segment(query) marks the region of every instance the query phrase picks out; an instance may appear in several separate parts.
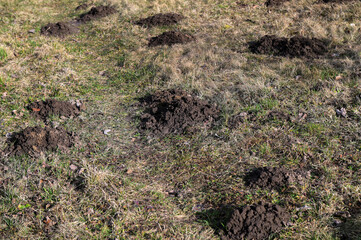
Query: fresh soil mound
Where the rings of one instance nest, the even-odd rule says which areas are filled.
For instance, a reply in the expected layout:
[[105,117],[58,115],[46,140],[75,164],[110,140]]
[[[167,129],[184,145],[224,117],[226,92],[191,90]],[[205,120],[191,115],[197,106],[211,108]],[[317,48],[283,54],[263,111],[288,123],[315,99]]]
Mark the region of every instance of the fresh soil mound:
[[282,4],[287,1],[290,1],[288,0],[267,0],[265,3],[266,6],[269,7],[278,6]]
[[73,34],[78,32],[78,28],[77,28],[71,23],[63,22],[60,22],[56,23],[49,23],[41,28],[40,33],[43,35],[49,36],[64,37],[67,35]]
[[49,116],[54,115],[68,117],[74,117],[79,115],[81,110],[81,106],[76,106],[76,105],[69,102],[61,101],[54,99],[49,99],[45,101],[34,102],[28,105],[27,109],[32,113],[30,114],[39,119],[46,120]]
[[28,127],[20,132],[14,134],[9,140],[9,145],[4,152],[13,155],[17,155],[28,154],[32,155],[34,154],[38,154],[45,151],[53,151],[57,149],[66,150],[74,145],[76,141],[74,134],[68,132],[62,128],[53,128],[47,127],[43,128],[38,126],[34,127]]
[[273,35],[266,35],[258,41],[250,43],[249,49],[252,53],[263,54],[271,54],[280,56],[297,57],[313,58],[317,58],[321,55],[326,54],[327,50],[326,44],[321,40],[314,38],[311,39],[299,36],[296,36],[289,39],[284,37],[279,38]]
[[245,181],[246,185],[252,188],[264,188],[281,190],[283,188],[288,187],[293,184],[303,184],[303,181],[309,177],[309,173],[300,171],[293,171],[288,169],[282,168],[274,168],[264,167],[262,168],[258,168],[248,173],[245,177]]
[[222,235],[222,240],[229,240],[252,239],[256,240],[259,239],[268,239],[270,234],[279,232],[282,228],[288,224],[291,215],[278,205],[274,205],[261,203],[260,205],[247,206],[241,209],[236,209],[233,213],[231,218],[227,224],[227,232],[223,237]]
[[168,90],[164,91],[159,91],[152,95],[143,99],[142,98],[143,105],[147,108],[143,115],[141,115],[141,123],[140,127],[143,129],[148,129],[157,134],[178,133],[184,132],[188,127],[192,127],[198,124],[211,122],[214,119],[218,117],[219,109],[214,105],[212,105],[207,102],[196,97],[188,94],[184,91],[180,90]]
[[82,22],[86,22],[91,21],[96,19],[105,17],[112,14],[116,13],[117,11],[116,9],[110,6],[100,6],[96,7],[92,7],[89,12],[83,14],[79,17],[78,21]]
[[182,44],[190,42],[195,40],[195,37],[189,34],[178,31],[170,31],[162,33],[162,34],[155,37],[152,37],[149,41],[148,46],[151,47],[157,46],[160,45],[168,45],[170,46],[176,44]]
[[163,14],[161,13],[147,18],[141,19],[135,22],[136,25],[144,26],[148,27],[157,26],[164,26],[169,25],[176,24],[183,19],[184,19],[184,16],[174,13],[169,13]]

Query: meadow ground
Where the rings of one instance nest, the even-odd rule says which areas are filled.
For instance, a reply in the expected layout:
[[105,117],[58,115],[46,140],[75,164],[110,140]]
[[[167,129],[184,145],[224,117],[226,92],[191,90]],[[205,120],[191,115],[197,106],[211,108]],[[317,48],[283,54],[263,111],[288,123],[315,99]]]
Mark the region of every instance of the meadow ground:
[[[5,239],[219,239],[230,216],[230,209],[265,202],[279,205],[291,215],[289,225],[270,237],[276,239],[361,239],[361,60],[361,2],[357,0],[338,3],[316,0],[287,1],[279,5],[266,7],[264,1],[248,0],[111,0],[107,1],[95,0],[75,10],[82,2],[74,0],[0,0],[0,146],[3,151],[0,162],[0,238]],[[160,135],[139,128],[144,107],[138,100],[155,91],[179,88],[218,106],[220,113],[211,126],[205,125],[184,133]],[[12,156],[7,154],[9,135],[26,127],[59,126],[76,135],[76,144],[65,151],[45,151],[40,154]],[[249,45],[265,35],[290,38],[297,35],[320,39],[327,43],[327,53],[313,58],[259,54],[250,52]],[[251,187],[246,178],[257,167],[281,167],[287,170],[308,172],[309,176],[297,184],[279,189]],[[80,24],[72,34],[60,37],[40,35],[41,28],[47,24],[77,19],[94,6],[110,4],[117,10],[114,14]],[[45,121],[35,117],[27,107],[30,103],[50,98],[83,103],[84,107],[79,116],[67,118],[54,115]],[[148,47],[148,40],[167,31],[179,30],[195,38],[183,44]],[[135,24],[139,19],[166,12],[181,14],[185,17],[175,25],[147,27]]]

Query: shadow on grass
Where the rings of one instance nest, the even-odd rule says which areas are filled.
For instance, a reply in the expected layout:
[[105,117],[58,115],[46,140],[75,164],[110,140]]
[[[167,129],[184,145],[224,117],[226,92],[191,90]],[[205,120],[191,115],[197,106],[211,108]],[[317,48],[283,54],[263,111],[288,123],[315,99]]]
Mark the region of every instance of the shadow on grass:
[[200,212],[196,213],[196,217],[199,222],[209,226],[213,229],[214,229],[216,234],[221,235],[225,232],[226,232],[226,226],[230,219],[235,208],[234,206],[221,206],[221,207]]
[[339,235],[341,240],[360,240],[361,238],[361,214],[359,214],[347,220],[340,226],[339,230]]

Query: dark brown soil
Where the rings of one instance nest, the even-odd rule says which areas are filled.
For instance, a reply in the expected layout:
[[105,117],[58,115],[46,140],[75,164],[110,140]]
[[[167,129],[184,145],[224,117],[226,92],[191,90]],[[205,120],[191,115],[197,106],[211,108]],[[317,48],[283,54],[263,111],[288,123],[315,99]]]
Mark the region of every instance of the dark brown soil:
[[62,128],[53,128],[47,127],[43,128],[38,126],[34,127],[28,127],[21,131],[15,134],[10,138],[8,143],[9,145],[4,152],[11,155],[19,155],[26,154],[35,155],[45,151],[54,151],[57,149],[64,151],[75,145],[76,141],[76,138],[73,133],[68,132]]
[[114,14],[118,11],[116,9],[110,6],[100,6],[96,7],[92,7],[90,11],[81,15],[78,19],[79,22],[86,22],[101,18],[108,16],[112,14]]
[[164,91],[159,91],[152,95],[141,100],[146,109],[143,115],[141,115],[141,128],[151,130],[157,134],[178,133],[182,133],[189,127],[193,127],[198,124],[208,124],[218,117],[219,110],[215,105],[211,105],[207,101],[201,100],[194,96],[190,95],[184,91],[180,90],[168,90]]
[[252,188],[263,188],[281,190],[289,187],[293,184],[303,184],[306,179],[310,177],[310,173],[305,171],[295,171],[283,168],[274,168],[264,167],[262,168],[258,168],[248,173],[245,177],[245,181],[246,185]]
[[79,115],[81,110],[82,106],[76,106],[76,105],[69,102],[61,101],[54,99],[49,99],[45,101],[34,102],[28,105],[27,108],[33,116],[39,119],[45,120],[50,116],[52,115],[68,117],[75,117]]
[[296,36],[289,39],[281,37],[281,38],[277,37],[273,35],[266,35],[259,40],[255,42],[251,42],[249,48],[252,53],[263,54],[268,54],[280,56],[294,57],[317,58],[327,52],[327,47],[324,41],[314,38],[311,39],[299,36]]
[[80,4],[79,6],[74,9],[77,11],[84,10],[88,8],[90,6],[88,4],[84,3],[85,4]]
[[241,209],[236,209],[233,213],[231,218],[227,224],[227,233],[220,238],[223,240],[231,240],[250,239],[259,240],[268,239],[269,235],[273,233],[277,233],[285,227],[283,226],[287,226],[290,219],[290,214],[278,205],[274,205],[261,203],[261,204],[250,206],[246,206]]
[[285,2],[290,0],[267,0],[265,3],[266,6],[268,7],[279,6]]
[[184,19],[184,16],[174,13],[169,13],[163,14],[161,13],[147,18],[141,19],[135,22],[136,25],[144,26],[146,27],[161,26],[165,26],[169,25],[176,24],[183,19]]
[[162,34],[155,37],[152,37],[149,41],[148,46],[151,47],[157,46],[160,45],[168,45],[170,46],[176,44],[182,44],[187,43],[193,41],[195,41],[195,37],[189,34],[178,31],[169,31],[162,33]]
[[64,22],[60,22],[56,23],[49,23],[41,28],[40,33],[43,35],[49,36],[64,37],[68,35],[77,33],[78,32],[78,28],[73,25],[72,23]]

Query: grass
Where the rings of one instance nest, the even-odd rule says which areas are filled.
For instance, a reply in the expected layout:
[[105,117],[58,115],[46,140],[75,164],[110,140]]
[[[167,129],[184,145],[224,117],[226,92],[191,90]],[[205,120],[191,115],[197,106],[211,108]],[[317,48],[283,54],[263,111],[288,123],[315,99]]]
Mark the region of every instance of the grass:
[[[355,239],[361,238],[359,232],[350,230],[360,225],[359,214],[361,191],[359,181],[361,165],[360,158],[360,68],[361,45],[360,24],[361,4],[357,1],[341,4],[323,4],[311,0],[290,1],[278,8],[267,9],[262,2],[247,0],[242,1],[247,7],[241,7],[237,1],[212,0],[194,1],[182,0],[94,1],[95,5],[112,2],[120,13],[81,26],[79,34],[60,39],[39,35],[39,29],[46,23],[73,19],[83,13],[74,11],[79,2],[74,0],[40,1],[2,0],[0,22],[0,143],[2,150],[6,145],[6,134],[43,123],[31,118],[25,107],[29,102],[50,98],[65,100],[82,99],[86,104],[86,109],[78,119],[64,119],[55,117],[50,120],[79,135],[79,145],[66,154],[58,152],[46,153],[39,157],[1,157],[0,162],[0,236],[4,239],[87,239],[219,239],[219,231],[224,228],[224,207],[252,204],[261,200],[281,204],[293,214],[293,225],[277,235],[278,239],[338,239],[345,234]],[[156,90],[180,87],[217,104],[222,110],[222,118],[214,128],[201,130],[193,134],[156,138],[139,131],[134,118],[142,112],[136,105],[138,98]],[[251,54],[246,45],[266,34],[290,37],[298,33],[304,36],[328,39],[332,50],[326,57],[310,60]],[[286,193],[251,189],[244,185],[243,177],[248,170],[256,167],[281,165],[291,168],[305,168],[312,171],[313,178],[303,186],[298,186]],[[146,39],[171,29],[180,29],[193,33],[198,41],[189,44],[148,48]],[[187,18],[176,26],[148,29],[133,25],[131,21],[157,13],[170,11],[183,14]],[[226,119],[241,112],[251,113],[254,118],[243,122],[235,129],[228,128]],[[337,229],[332,226],[333,214],[338,211],[349,211],[354,214]],[[267,117],[273,110],[290,115],[290,121]],[[345,106],[349,118],[338,118],[335,111]],[[296,209],[306,205],[312,207],[305,212]],[[110,129],[109,135],[102,134],[105,129]],[[29,33],[29,29],[36,29],[36,34]],[[70,165],[78,166],[76,170],[71,170]]]

